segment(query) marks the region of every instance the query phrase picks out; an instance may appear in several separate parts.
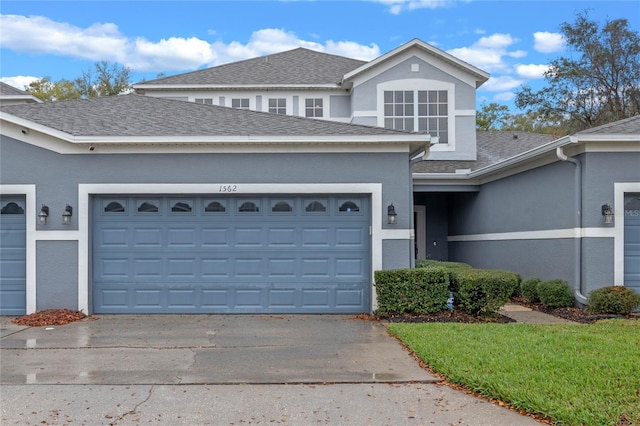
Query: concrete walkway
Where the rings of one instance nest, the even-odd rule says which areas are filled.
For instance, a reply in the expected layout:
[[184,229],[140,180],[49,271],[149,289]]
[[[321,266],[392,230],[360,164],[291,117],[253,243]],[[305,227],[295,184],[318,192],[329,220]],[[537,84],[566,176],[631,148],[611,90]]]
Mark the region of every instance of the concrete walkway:
[[384,324],[335,315],[299,316],[149,315],[143,316],[109,315],[60,326],[30,328],[11,325],[6,317],[0,319],[3,336],[0,343],[0,425],[42,424],[133,425],[149,423],[175,425],[286,424],[387,425],[461,424],[472,425],[536,425],[536,421],[505,408],[438,384],[398,342],[388,334]]
[[500,311],[501,314],[515,320],[517,323],[540,324],[577,324],[576,322],[561,318],[538,311],[532,309],[521,305],[508,303]]

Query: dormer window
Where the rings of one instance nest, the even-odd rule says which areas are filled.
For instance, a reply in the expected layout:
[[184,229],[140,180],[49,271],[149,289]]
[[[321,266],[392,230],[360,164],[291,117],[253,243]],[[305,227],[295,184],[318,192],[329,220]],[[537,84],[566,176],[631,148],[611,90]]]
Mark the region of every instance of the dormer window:
[[313,117],[311,118],[323,117],[323,98],[306,98],[305,101],[305,117]]
[[384,128],[428,133],[432,136],[439,136],[439,142],[445,144],[449,143],[449,98],[447,90],[385,90],[383,95],[384,107]]
[[268,101],[268,111],[271,113],[279,114],[284,115],[286,114],[286,98],[270,98]]
[[232,101],[232,108],[249,110],[248,109],[250,108],[249,98],[233,98]]

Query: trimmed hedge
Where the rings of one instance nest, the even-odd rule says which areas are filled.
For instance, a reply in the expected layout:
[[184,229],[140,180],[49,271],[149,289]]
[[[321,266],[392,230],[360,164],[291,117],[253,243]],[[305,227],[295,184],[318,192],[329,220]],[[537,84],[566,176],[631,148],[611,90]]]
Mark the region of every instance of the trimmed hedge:
[[449,296],[449,274],[445,268],[421,268],[419,269],[402,269],[375,271],[375,283],[378,305],[377,315],[384,317],[394,314],[402,314],[407,313],[424,314],[440,312],[446,309],[446,303]]
[[467,263],[457,262],[442,261],[427,259],[416,260],[415,268],[421,268],[442,267],[450,269],[461,268],[472,268],[471,265],[465,264]]
[[538,303],[540,300],[537,289],[538,285],[543,281],[538,278],[531,278],[526,280],[522,281],[521,286],[521,294],[523,298],[527,301],[531,303]]
[[603,314],[611,314],[626,315],[630,313],[640,306],[640,295],[630,288],[622,286],[608,286],[592,291],[589,295],[587,303],[587,310],[594,313]]
[[508,302],[516,287],[519,283],[519,276],[513,272],[497,270],[486,270],[459,268],[450,270],[451,278],[451,288],[454,294],[454,305],[466,312],[473,315],[493,315],[498,313],[498,310]]
[[569,307],[574,306],[575,303],[573,293],[568,283],[564,280],[556,279],[542,282],[537,285],[537,292],[541,302],[551,308]]

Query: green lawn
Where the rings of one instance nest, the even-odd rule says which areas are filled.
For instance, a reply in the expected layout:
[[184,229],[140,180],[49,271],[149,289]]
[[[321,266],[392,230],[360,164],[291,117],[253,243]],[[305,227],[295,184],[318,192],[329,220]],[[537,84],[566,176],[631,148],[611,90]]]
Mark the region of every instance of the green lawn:
[[414,324],[394,323],[389,325],[390,330],[437,372],[445,376],[450,381],[492,398],[506,402],[515,407],[549,418],[559,425],[640,425],[640,320],[608,320],[586,325],[473,324],[431,323]]

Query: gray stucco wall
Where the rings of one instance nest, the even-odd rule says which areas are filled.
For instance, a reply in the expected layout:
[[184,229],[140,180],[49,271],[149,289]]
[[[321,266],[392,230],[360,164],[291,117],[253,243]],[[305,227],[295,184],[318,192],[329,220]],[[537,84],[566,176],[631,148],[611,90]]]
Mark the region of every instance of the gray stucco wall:
[[351,99],[349,96],[335,96],[333,95],[329,97],[330,102],[329,109],[329,118],[346,118],[350,117],[351,113],[351,109],[350,105]]
[[78,256],[78,244],[74,241],[38,241],[36,245],[37,254],[36,265],[37,282],[36,309],[55,309],[64,308],[74,310],[78,309],[78,266],[77,262]]
[[[568,230],[579,226],[593,233],[599,228],[610,228],[614,226],[605,224],[601,212],[601,205],[605,203],[614,204],[614,183],[619,182],[640,182],[640,153],[590,153],[577,156],[582,165],[582,194],[581,225],[576,223],[576,210],[574,204],[575,176],[575,166],[567,162],[558,162],[483,185],[477,194],[452,194],[449,222],[449,235],[459,235],[550,230]],[[561,278],[575,286],[575,238],[555,238],[551,239],[449,242],[449,259],[466,262],[478,267],[508,269],[521,274],[524,278],[537,277],[544,279]],[[581,291],[585,297],[594,289],[614,284],[614,237],[603,236],[599,237],[582,237],[579,242],[581,256],[579,260]]]
[[521,275],[523,279],[536,277],[544,280],[557,279],[563,279],[573,285],[574,281],[574,274],[573,253],[574,243],[572,239],[557,239],[553,240],[487,241],[461,242],[453,242],[449,244],[450,251],[449,260],[468,263],[475,267],[485,269],[503,269],[512,271]]
[[[87,213],[78,211],[78,183],[201,183],[273,183],[275,193],[279,193],[277,183],[382,183],[382,203],[383,227],[393,229],[409,229],[411,225],[411,188],[408,155],[404,153],[363,153],[237,154],[136,154],[118,155],[91,153],[79,155],[63,155],[2,136],[0,147],[0,182],[5,185],[16,184],[36,184],[36,207],[46,203],[51,209],[47,226],[38,225],[38,230],[78,230],[78,215]],[[37,288],[38,308],[56,305],[75,308],[77,303],[77,242],[39,241],[37,245]],[[397,268],[410,266],[410,239],[383,245],[383,263],[386,267]],[[70,227],[62,225],[61,215],[66,204],[73,206],[74,213]],[[390,202],[395,205],[398,216],[397,225],[387,225],[386,210]]]
[[[432,80],[454,84],[455,88],[455,98],[448,101],[453,103],[453,110],[475,110],[475,101],[476,97],[475,88],[456,78],[416,56],[412,56],[391,68],[353,87],[351,104],[352,112],[359,111],[378,111],[383,107],[378,105],[378,84],[393,81],[399,81],[407,79],[417,79]],[[450,116],[450,126],[455,126],[455,151],[432,152],[430,156],[434,159],[447,159],[476,160],[475,116]],[[354,118],[354,123],[366,125],[378,125],[377,116],[360,116]],[[419,64],[419,72],[411,71],[411,64]]]
[[554,163],[546,166],[485,184],[477,193],[452,194],[451,214],[449,224],[449,235],[459,235],[507,232],[573,228],[575,219],[574,198],[574,166],[569,163]]

